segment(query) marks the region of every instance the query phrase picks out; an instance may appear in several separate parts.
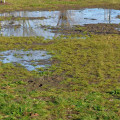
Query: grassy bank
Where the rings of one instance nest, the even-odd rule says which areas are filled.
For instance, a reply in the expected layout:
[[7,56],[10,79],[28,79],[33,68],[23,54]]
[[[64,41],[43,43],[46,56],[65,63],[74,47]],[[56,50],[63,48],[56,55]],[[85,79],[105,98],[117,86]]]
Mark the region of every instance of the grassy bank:
[[73,9],[87,7],[98,7],[111,8],[120,9],[120,1],[118,0],[49,0],[51,1],[47,0],[6,0],[6,4],[0,4],[0,11],[2,12],[16,10],[38,10],[42,9],[44,10],[48,10],[63,9],[63,8],[66,9]]
[[39,69],[43,72],[29,71],[19,65],[15,66],[11,64],[4,64],[0,62],[0,119],[7,120],[17,120],[19,119],[26,120],[30,119],[35,120],[68,120],[66,119],[75,120],[119,120],[120,116],[120,78],[120,53],[119,55],[120,47],[120,35],[93,35],[90,37],[86,36],[86,39],[77,39],[70,36],[66,39],[63,38],[51,40],[43,40],[43,38],[30,38],[4,37],[0,37],[0,51],[12,49],[22,49],[26,50],[30,49],[35,50],[40,50],[40,49],[49,51],[49,53],[53,55],[52,62],[52,66],[48,69]]

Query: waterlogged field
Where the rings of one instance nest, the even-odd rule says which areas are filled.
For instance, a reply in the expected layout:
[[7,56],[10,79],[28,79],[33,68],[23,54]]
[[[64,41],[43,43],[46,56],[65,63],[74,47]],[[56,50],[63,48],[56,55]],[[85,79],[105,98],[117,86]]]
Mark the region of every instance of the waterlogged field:
[[[0,14],[0,32],[2,31],[0,39],[0,120],[73,120],[120,120],[120,29],[119,10],[112,9],[90,8],[63,11],[59,10],[53,11],[22,11],[6,12],[4,10],[8,11],[16,9],[30,9],[45,9],[45,7],[52,9],[57,9],[59,5],[62,8],[65,4],[69,8],[74,6],[77,9],[77,6],[82,7],[98,6],[112,8],[109,6],[114,6],[114,8],[119,9],[120,0],[111,1],[103,0],[97,1],[79,0],[75,1],[71,0],[65,1],[35,1],[31,0],[17,1],[8,0],[6,4],[0,3],[0,11],[4,12]],[[35,26],[39,24],[39,26]]]

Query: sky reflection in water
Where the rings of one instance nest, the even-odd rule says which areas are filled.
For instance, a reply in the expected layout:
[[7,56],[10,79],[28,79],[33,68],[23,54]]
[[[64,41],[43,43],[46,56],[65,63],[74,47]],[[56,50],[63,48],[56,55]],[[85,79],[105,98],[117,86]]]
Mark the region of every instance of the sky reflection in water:
[[44,67],[49,66],[50,66],[50,60],[49,60],[51,57],[51,55],[47,55],[47,52],[46,51],[42,51],[38,50],[32,51],[33,50],[28,51],[18,50],[20,51],[12,50],[7,50],[9,51],[0,52],[0,61],[2,61],[4,63],[11,63],[15,64],[18,63],[25,67],[26,69],[30,71],[35,70],[36,70],[36,68]]
[[43,20],[37,19],[30,20],[32,19],[24,20],[11,20],[1,21],[1,31],[0,31],[3,36],[21,36],[25,37],[30,36],[41,36],[45,38],[46,39],[51,39],[60,35],[59,33],[54,33],[49,29],[44,28],[41,26],[47,26],[58,27],[62,25],[62,26],[67,27],[71,27],[74,25],[79,25],[92,24],[105,23],[109,24],[111,23],[118,24],[120,23],[120,19],[116,17],[119,15],[120,15],[120,10],[109,9],[93,8],[90,9],[86,8],[87,9],[76,10],[58,11],[18,11],[6,13],[0,14],[0,16],[3,16],[7,17],[11,16],[18,17],[44,17],[47,19],[41,19]]

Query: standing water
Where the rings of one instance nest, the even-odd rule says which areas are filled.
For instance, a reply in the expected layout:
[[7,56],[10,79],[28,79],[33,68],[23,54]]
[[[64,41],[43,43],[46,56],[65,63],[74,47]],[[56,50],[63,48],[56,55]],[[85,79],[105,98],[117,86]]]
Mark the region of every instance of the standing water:
[[[9,17],[12,19],[3,21],[0,22],[1,26],[1,28],[0,32],[2,36],[20,36],[24,37],[29,36],[42,36],[42,37],[51,39],[52,38],[59,35],[60,34],[54,33],[49,29],[47,29],[47,26],[53,27],[57,27],[55,28],[62,26],[67,27],[71,27],[74,25],[80,25],[82,26],[86,24],[94,24],[103,23],[112,24],[110,23],[118,24],[120,23],[120,19],[116,17],[119,15],[120,15],[120,10],[108,9],[95,8],[89,9],[85,8],[87,9],[76,10],[52,11],[20,11],[8,12],[0,14],[0,16]],[[17,18],[24,18],[22,19],[18,19],[17,21]],[[42,26],[46,26],[46,28],[44,27]],[[44,19],[41,19],[42,18]]]
[[20,51],[12,50],[7,50],[9,51],[0,52],[0,61],[2,61],[4,63],[11,63],[16,64],[16,63],[20,64],[26,68],[26,69],[30,71],[35,70],[38,68],[43,67],[50,66],[50,62],[49,60],[51,57],[51,55],[47,55],[47,52],[46,51],[42,51],[38,50],[32,51],[33,50],[28,51],[18,50]]

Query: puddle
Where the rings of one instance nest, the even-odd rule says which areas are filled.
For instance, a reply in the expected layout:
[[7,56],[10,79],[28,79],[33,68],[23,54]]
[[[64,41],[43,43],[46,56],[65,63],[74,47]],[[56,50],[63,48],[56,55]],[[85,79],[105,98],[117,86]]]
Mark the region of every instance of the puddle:
[[[118,24],[120,23],[120,19],[116,16],[119,16],[120,14],[120,10],[109,9],[93,8],[90,9],[86,8],[87,9],[76,10],[58,11],[17,11],[13,12],[5,13],[0,14],[0,16],[8,17],[12,17],[11,16],[15,18],[20,17],[26,18],[28,19],[18,20],[14,19],[2,21],[0,22],[1,26],[1,28],[0,32],[2,36],[21,36],[25,37],[30,36],[41,36],[47,39],[51,39],[60,35],[60,34],[52,32],[51,29],[47,29],[47,26],[56,27],[56,28],[61,26],[65,28],[69,28],[73,26],[74,25],[80,25],[82,26],[86,24],[96,24],[101,23],[114,24]],[[41,17],[46,19],[35,19]],[[44,27],[41,26],[46,26],[46,28]]]
[[11,63],[16,64],[16,63],[20,64],[26,68],[26,69],[30,71],[35,70],[38,68],[49,66],[50,66],[50,62],[49,60],[51,57],[51,55],[47,55],[47,52],[46,51],[42,51],[38,50],[32,51],[33,50],[28,51],[18,50],[20,51],[12,50],[7,50],[9,51],[0,52],[0,61],[2,61],[4,63]]

